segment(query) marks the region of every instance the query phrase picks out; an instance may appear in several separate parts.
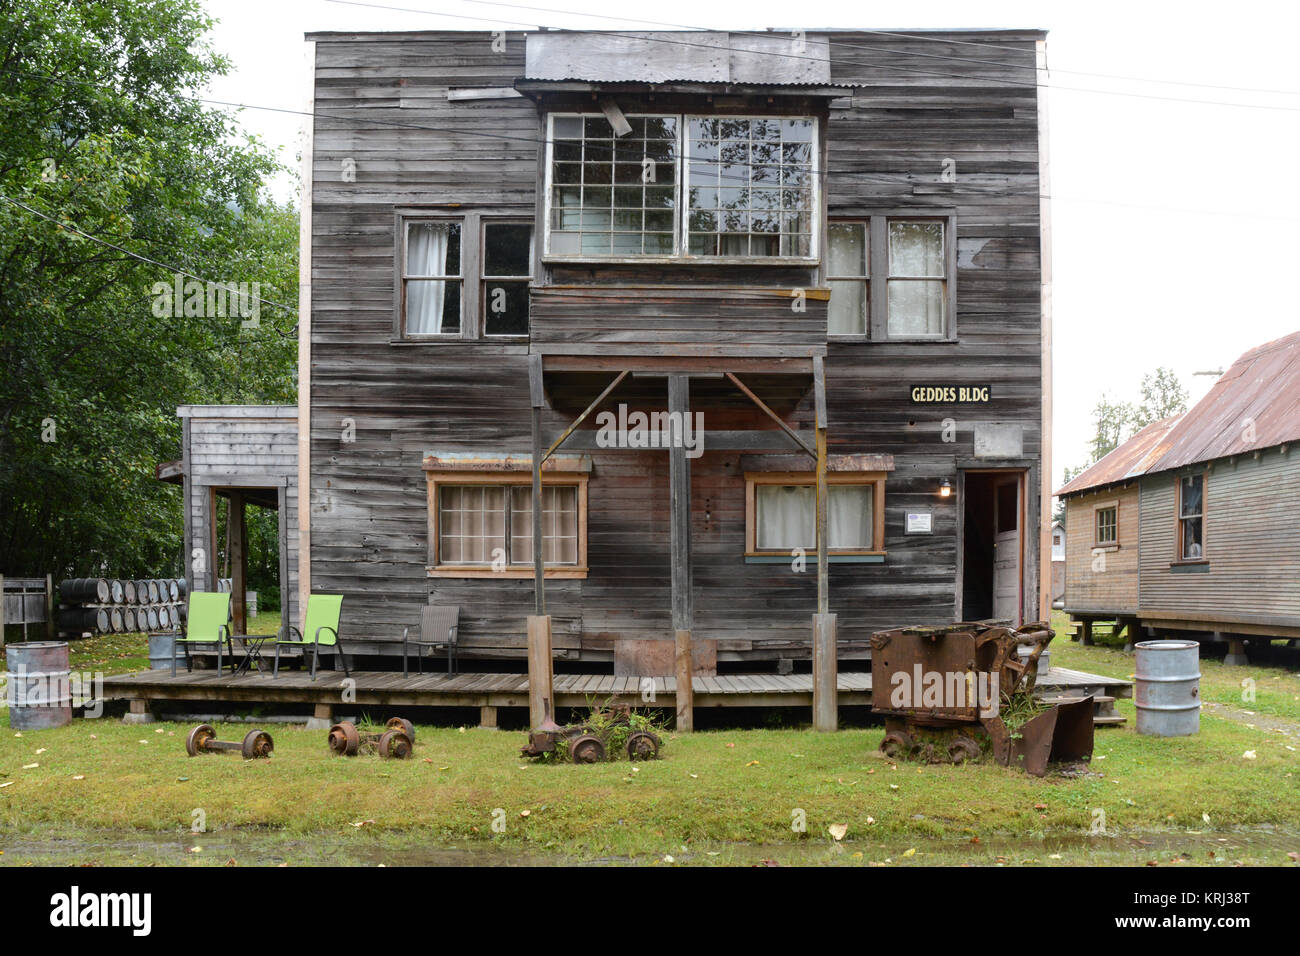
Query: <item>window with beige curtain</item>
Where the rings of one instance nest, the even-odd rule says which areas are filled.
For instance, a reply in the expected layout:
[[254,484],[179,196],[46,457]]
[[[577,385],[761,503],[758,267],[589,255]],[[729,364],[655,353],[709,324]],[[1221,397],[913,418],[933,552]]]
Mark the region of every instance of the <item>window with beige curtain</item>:
[[945,334],[946,320],[945,230],[943,222],[924,220],[894,220],[888,222],[887,328],[890,337],[941,337]]
[[828,334],[833,335],[866,335],[868,328],[869,297],[868,293],[869,257],[868,226],[866,222],[832,222],[828,228],[827,276],[831,294],[828,310]]

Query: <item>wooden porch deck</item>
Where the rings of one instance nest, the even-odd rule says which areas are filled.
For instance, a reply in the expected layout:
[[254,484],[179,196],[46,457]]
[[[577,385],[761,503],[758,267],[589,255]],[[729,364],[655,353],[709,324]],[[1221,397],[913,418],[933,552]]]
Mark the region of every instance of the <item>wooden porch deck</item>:
[[[341,706],[342,671],[322,671],[314,682],[305,671],[282,671],[278,677],[256,672],[238,677],[201,670],[171,674],[166,669],[105,677],[102,691],[106,700],[131,700],[135,711],[144,712],[153,701],[294,703]],[[528,682],[526,674],[477,673],[461,674],[416,674],[404,679],[400,672],[354,672],[355,695],[346,706],[528,707]],[[813,698],[812,675],[741,674],[693,678],[694,707],[811,707]],[[612,698],[635,704],[644,704],[640,678],[585,674],[555,674],[553,684],[557,707],[572,707]],[[1038,681],[1039,692],[1056,696],[1068,691],[1131,697],[1132,683],[1052,666]],[[837,677],[839,706],[870,706],[872,695],[871,675],[865,672],[842,672]],[[671,708],[675,703],[676,679],[658,676],[654,681],[653,705]]]

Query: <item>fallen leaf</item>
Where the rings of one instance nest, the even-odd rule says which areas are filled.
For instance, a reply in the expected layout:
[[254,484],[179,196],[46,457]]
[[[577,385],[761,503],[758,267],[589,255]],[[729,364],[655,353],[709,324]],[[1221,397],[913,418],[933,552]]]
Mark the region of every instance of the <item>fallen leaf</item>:
[[670,864],[675,863],[674,857],[670,855],[666,855],[662,858],[662,862]]
[[34,769],[39,767],[39,763],[33,763],[23,765],[22,769]]
[[1286,854],[1292,861],[1300,862],[1300,852],[1291,851]]
[[698,779],[698,774],[692,773],[688,775],[691,779]]
[[352,822],[354,823],[350,824],[356,828],[361,828],[367,825],[375,823],[373,819],[362,820],[364,821]]
[[45,753],[47,750],[47,748],[38,748],[35,752],[36,756]]
[[200,846],[189,847],[188,852],[193,853],[198,853],[202,852],[202,847]]
[[234,867],[238,865],[234,858],[230,858],[226,861],[225,866],[230,867]]
[[86,779],[84,774],[80,774],[78,775],[74,775],[71,779],[78,781]]
[[1244,759],[1255,760],[1257,757],[1256,751],[1252,750],[1247,750],[1242,755]]
[[746,767],[750,767],[759,765],[759,760],[752,760],[746,764]]
[[734,749],[735,745],[734,743],[727,743],[724,745],[728,748]]
[[869,825],[874,825],[875,821],[874,817],[868,816],[866,819],[866,823]]
[[520,811],[520,817],[526,818],[531,815],[531,811],[527,809]]
[[829,825],[828,831],[835,841],[841,841],[847,833],[848,826],[844,823],[837,823]]
[[1208,813],[1202,812],[1202,819],[1205,824],[1211,824],[1211,819]]
[[901,855],[905,858],[910,858],[916,854],[916,848],[910,848]]
[[1039,803],[1034,805],[1034,809],[1038,811],[1044,811],[1048,809],[1048,804]]
[[891,790],[898,790],[899,788],[897,784],[892,784],[892,782],[889,786]]
[[14,781],[7,781],[3,782],[0,782],[0,789],[2,789],[13,785]]

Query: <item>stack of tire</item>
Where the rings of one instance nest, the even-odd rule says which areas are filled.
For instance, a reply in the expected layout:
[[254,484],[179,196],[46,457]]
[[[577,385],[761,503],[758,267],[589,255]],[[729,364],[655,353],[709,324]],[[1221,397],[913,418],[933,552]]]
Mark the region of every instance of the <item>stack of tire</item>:
[[60,608],[57,617],[57,627],[64,637],[80,637],[112,633],[152,633],[179,630],[185,616],[186,583],[184,579],[142,579],[75,578],[65,580],[59,584]]

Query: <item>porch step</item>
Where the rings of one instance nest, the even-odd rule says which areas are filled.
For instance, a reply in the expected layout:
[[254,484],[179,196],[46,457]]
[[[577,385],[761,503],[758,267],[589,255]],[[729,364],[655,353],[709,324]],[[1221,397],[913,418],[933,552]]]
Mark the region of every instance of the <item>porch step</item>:
[[[1126,717],[1115,710],[1115,697],[1106,695],[1093,695],[1094,713],[1094,726],[1117,725],[1126,723]],[[1040,698],[1041,702],[1048,704],[1056,704],[1074,700],[1078,700],[1087,695],[1068,695],[1055,694]]]

